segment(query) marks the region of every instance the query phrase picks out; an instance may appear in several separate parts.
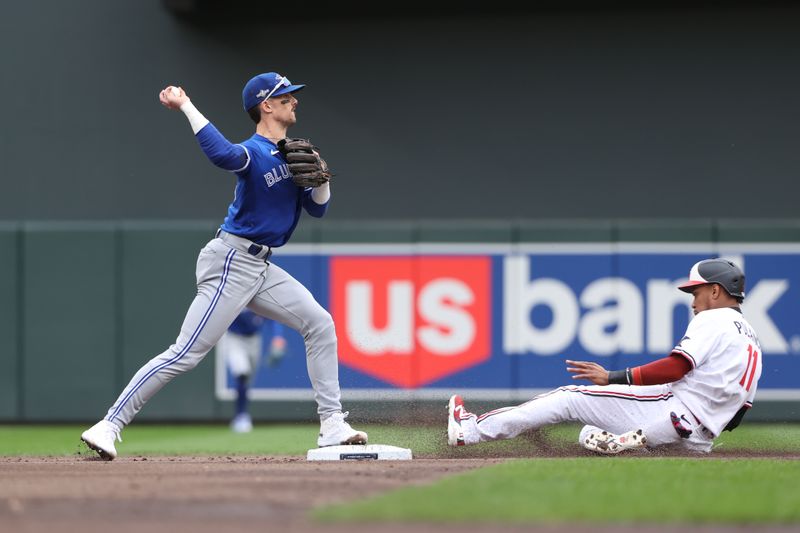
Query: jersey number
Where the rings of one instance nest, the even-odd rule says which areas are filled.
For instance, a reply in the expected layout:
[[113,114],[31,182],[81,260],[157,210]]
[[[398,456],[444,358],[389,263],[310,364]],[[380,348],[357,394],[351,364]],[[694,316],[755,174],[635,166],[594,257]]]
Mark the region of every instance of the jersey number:
[[[748,361],[746,369],[739,383],[741,386],[745,387],[746,391],[750,391],[757,366],[759,354],[753,347],[752,345],[748,345]],[[745,384],[746,379],[747,381],[746,387]]]

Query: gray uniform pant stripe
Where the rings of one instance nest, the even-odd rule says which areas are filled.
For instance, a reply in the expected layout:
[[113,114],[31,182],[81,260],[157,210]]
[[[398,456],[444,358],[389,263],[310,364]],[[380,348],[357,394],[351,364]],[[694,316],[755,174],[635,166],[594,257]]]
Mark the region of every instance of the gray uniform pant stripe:
[[299,332],[305,340],[308,372],[318,406],[318,412],[322,418],[341,410],[338,370],[337,341],[331,316],[313,297],[305,287],[277,265],[269,264],[239,251],[234,251],[231,245],[219,239],[213,239],[200,252],[197,262],[197,294],[187,313],[176,342],[168,349],[147,362],[133,377],[105,417],[123,427],[131,422],[147,401],[174,377],[194,368],[214,346],[228,327],[245,306],[267,318],[278,321]]

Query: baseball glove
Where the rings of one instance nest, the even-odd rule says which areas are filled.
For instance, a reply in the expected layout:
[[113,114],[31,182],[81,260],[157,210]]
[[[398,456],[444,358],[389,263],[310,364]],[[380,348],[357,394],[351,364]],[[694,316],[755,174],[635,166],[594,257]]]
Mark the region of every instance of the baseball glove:
[[317,187],[329,181],[332,175],[326,163],[320,156],[317,148],[306,139],[298,139],[286,138],[278,142],[278,148],[286,160],[294,183],[301,187]]

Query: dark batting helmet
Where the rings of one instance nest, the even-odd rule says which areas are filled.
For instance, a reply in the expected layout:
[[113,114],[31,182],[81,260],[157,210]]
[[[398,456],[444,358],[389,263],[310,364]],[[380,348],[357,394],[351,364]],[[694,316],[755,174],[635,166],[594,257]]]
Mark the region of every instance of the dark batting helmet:
[[694,287],[700,285],[715,283],[721,286],[732,296],[740,300],[745,299],[745,276],[741,269],[731,261],[720,259],[708,259],[697,262],[691,269],[689,276],[689,280],[678,288],[684,292],[691,293]]

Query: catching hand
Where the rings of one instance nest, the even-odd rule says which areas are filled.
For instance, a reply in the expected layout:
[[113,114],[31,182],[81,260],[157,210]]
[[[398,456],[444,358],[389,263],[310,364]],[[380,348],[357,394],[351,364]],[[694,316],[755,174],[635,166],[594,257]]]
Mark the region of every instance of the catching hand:
[[278,147],[286,160],[294,183],[301,187],[317,187],[329,181],[332,175],[326,163],[320,156],[315,146],[305,139],[295,139],[287,138],[278,142]]

